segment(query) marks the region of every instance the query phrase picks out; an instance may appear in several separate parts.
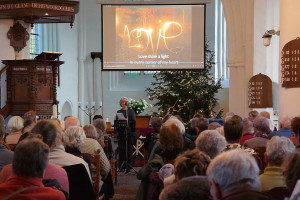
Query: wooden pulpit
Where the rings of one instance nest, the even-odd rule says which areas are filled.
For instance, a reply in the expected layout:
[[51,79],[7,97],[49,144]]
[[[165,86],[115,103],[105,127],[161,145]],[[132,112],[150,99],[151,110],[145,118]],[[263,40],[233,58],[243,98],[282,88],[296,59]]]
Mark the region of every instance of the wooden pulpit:
[[59,56],[62,53],[57,53],[54,56],[53,53],[47,52],[48,53],[43,52],[43,53],[36,57],[36,59],[30,60],[2,60],[2,63],[8,66],[7,73],[7,103],[9,111],[9,114],[14,115],[22,116],[26,112],[30,110],[34,110],[41,119],[47,119],[51,118],[53,111],[52,106],[59,104],[56,98],[57,92],[57,86],[59,66],[65,62],[59,60]]

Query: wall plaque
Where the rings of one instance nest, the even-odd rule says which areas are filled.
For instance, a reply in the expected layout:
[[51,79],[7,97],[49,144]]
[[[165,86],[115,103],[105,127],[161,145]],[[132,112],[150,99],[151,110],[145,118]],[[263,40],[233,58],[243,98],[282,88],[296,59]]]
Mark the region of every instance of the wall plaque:
[[265,75],[260,73],[260,74],[254,76],[249,80],[248,87],[248,102],[249,108],[264,108],[273,107],[272,90],[272,83],[271,79],[267,76]]
[[281,61],[282,59],[281,66],[281,81],[282,87],[291,88],[300,87],[300,39],[296,37],[296,39],[289,42],[283,47],[281,54]]

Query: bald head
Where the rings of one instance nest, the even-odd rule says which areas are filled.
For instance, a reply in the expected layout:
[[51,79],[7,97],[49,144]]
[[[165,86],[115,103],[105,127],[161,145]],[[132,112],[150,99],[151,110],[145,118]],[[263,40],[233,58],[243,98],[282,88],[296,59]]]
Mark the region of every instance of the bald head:
[[80,126],[79,120],[75,117],[71,116],[69,118],[68,116],[65,120],[65,129],[69,128],[67,127],[76,126]]

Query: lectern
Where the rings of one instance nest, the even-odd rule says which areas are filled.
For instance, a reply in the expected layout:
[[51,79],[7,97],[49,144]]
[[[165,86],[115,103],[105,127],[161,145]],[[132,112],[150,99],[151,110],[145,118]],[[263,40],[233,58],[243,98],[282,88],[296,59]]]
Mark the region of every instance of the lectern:
[[56,53],[44,52],[35,59],[31,60],[27,59],[23,60],[2,60],[2,63],[8,66],[7,73],[7,103],[9,111],[9,114],[22,116],[26,112],[30,110],[36,111],[38,116],[43,119],[47,119],[51,118],[53,111],[52,106],[58,104],[57,98],[57,86],[59,66],[65,62],[59,60],[59,56],[62,53]]

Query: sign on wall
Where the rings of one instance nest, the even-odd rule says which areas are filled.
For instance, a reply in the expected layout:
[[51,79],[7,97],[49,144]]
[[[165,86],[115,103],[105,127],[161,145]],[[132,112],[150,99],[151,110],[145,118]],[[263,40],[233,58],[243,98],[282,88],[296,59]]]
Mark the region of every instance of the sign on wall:
[[254,76],[249,80],[248,87],[248,102],[249,108],[264,108],[273,107],[272,90],[272,83],[271,79],[267,76],[265,75],[260,73],[260,74]]
[[281,81],[282,87],[291,88],[300,87],[300,38],[295,38],[297,39],[288,42],[283,48],[281,54],[282,55],[281,60],[282,60],[281,65]]

